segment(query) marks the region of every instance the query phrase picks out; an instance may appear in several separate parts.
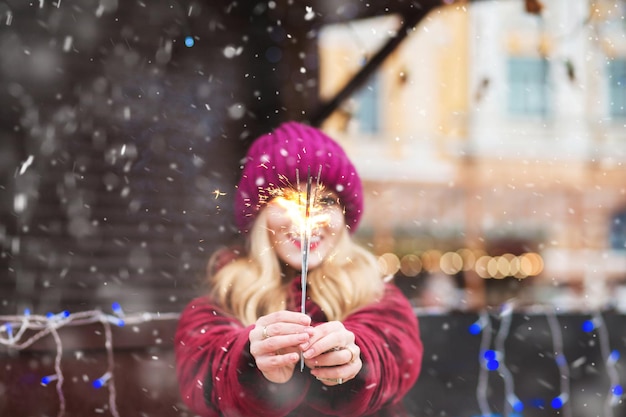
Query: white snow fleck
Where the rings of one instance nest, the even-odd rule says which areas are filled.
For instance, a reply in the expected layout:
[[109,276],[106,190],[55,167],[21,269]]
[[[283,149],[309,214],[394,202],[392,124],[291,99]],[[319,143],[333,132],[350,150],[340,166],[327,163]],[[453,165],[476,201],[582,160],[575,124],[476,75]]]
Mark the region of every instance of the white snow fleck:
[[19,173],[19,175],[23,175],[28,168],[29,168],[32,163],[34,159],[33,155],[29,155],[29,157],[23,163],[20,168]]

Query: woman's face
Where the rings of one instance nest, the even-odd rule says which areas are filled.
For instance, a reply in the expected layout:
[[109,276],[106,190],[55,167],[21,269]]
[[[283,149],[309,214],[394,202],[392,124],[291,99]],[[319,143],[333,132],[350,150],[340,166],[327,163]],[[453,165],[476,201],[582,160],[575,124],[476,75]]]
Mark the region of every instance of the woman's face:
[[301,192],[299,205],[296,191],[291,195],[279,196],[270,201],[264,210],[268,210],[268,228],[269,238],[274,247],[278,258],[290,267],[298,270],[302,269],[303,230],[310,230],[308,269],[313,269],[320,265],[333,251],[346,227],[344,218],[343,209],[335,193],[314,186],[311,195],[316,197],[309,210],[309,228],[303,228],[305,214],[304,204],[305,198]]

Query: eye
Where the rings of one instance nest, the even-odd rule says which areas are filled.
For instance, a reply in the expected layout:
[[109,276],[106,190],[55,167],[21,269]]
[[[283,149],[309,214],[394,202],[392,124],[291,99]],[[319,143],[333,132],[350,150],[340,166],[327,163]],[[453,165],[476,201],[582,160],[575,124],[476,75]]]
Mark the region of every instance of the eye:
[[323,196],[319,198],[318,203],[322,206],[327,207],[334,206],[339,204],[339,198],[331,195],[326,195],[328,196]]

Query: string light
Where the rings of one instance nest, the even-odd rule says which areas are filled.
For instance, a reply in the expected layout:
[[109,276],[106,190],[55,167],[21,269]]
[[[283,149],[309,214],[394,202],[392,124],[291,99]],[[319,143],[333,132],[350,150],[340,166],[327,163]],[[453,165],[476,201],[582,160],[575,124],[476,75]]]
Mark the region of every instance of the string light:
[[570,390],[569,384],[570,376],[569,366],[563,350],[563,338],[561,328],[554,308],[550,308],[546,310],[546,316],[552,339],[553,348],[555,359],[559,372],[560,388],[561,394],[552,400],[551,404],[554,409],[563,409],[563,415],[566,417],[570,417],[572,414],[571,407],[568,401]]
[[613,411],[613,407],[618,404],[623,394],[623,389],[619,382],[619,375],[616,368],[616,364],[620,357],[619,351],[610,349],[610,340],[607,327],[601,313],[595,313],[592,320],[598,330],[599,342],[602,357],[606,359],[606,369],[609,379],[610,388],[604,406],[604,416],[611,417],[614,415]]
[[[119,303],[113,303],[111,307],[113,314],[107,314],[99,310],[71,313],[65,311],[43,315],[34,315],[27,309],[22,316],[0,316],[0,344],[16,350],[23,350],[31,346],[37,341],[45,337],[52,337],[56,346],[56,353],[54,361],[54,373],[42,377],[40,381],[42,386],[55,386],[59,402],[58,417],[63,417],[66,411],[66,402],[63,392],[64,377],[61,367],[61,360],[63,353],[63,344],[58,332],[61,327],[86,325],[100,322],[104,329],[106,357],[106,367],[101,376],[91,381],[92,388],[108,390],[109,411],[113,417],[120,417],[116,403],[113,340],[111,329],[113,325],[120,326],[136,324],[159,320],[177,320],[180,313],[144,313],[129,315],[125,314]],[[489,373],[497,371],[503,379],[504,387],[504,415],[511,417],[521,415],[525,405],[515,393],[513,376],[505,364],[505,343],[509,336],[514,307],[513,303],[507,303],[502,306],[499,316],[500,322],[494,338],[493,317],[486,311],[480,312],[477,320],[468,326],[469,334],[481,336],[478,359],[480,363],[480,368],[476,390],[477,400],[482,417],[493,415],[488,402],[488,393]],[[565,417],[571,417],[572,413],[570,401],[570,372],[567,360],[563,352],[563,337],[556,311],[551,305],[542,310],[540,305],[534,309],[546,315],[552,341],[555,362],[559,370],[560,394],[546,402],[540,398],[530,400],[529,404],[542,408],[551,407]],[[624,393],[616,367],[621,357],[619,350],[611,349],[608,329],[601,314],[597,313],[582,323],[581,330],[587,333],[597,331],[602,357],[606,359],[606,370],[609,380],[609,386],[604,407],[604,417],[613,417],[615,406],[621,403]]]
[[[524,404],[515,393],[513,377],[505,362],[505,342],[509,335],[514,305],[509,302],[502,306],[498,331],[493,341],[494,349],[489,349],[492,343],[493,329],[491,318],[486,312],[481,312],[478,320],[471,324],[468,329],[471,334],[477,335],[482,333],[479,354],[480,368],[476,392],[478,405],[482,416],[489,416],[493,415],[488,402],[488,373],[497,370],[503,379],[505,391],[505,404],[504,415],[511,416],[520,415],[524,408]],[[560,394],[550,401],[550,406],[566,417],[571,417],[571,407],[569,403],[570,393],[570,375],[569,366],[563,351],[563,337],[554,307],[548,307],[545,311],[551,336],[556,365],[559,371],[560,389]],[[614,371],[615,378],[611,379],[611,391],[607,403],[614,405],[623,394],[623,389],[616,378],[618,373]],[[619,352],[614,351],[606,356],[613,366],[619,358]],[[536,407],[543,408],[547,405],[542,399],[536,399],[530,402]],[[596,328],[600,320],[596,318],[588,322],[584,328]],[[613,414],[604,414],[611,417]]]
[[95,380],[94,380],[92,384],[94,388],[98,389],[103,387],[111,377],[111,373],[107,371],[106,373],[99,378]]
[[454,275],[462,271],[472,270],[483,279],[501,279],[507,277],[512,277],[520,280],[542,274],[544,267],[544,261],[540,254],[530,252],[515,256],[511,254],[505,254],[498,256],[490,256],[482,251],[474,251],[464,248],[454,252],[447,252],[443,253],[437,250],[429,250],[422,253],[412,253],[405,255],[400,259],[395,253],[385,253],[378,258],[391,269],[385,273],[396,273],[399,269],[406,277],[413,277],[418,275],[422,272],[434,273],[439,272],[449,275]]
[[488,353],[488,348],[491,343],[492,330],[490,317],[486,311],[481,312],[478,320],[474,324],[470,326],[470,333],[475,334],[482,333],[480,347],[479,356],[480,368],[476,390],[477,399],[482,416],[489,416],[492,414],[487,399],[488,377],[488,368],[486,364],[486,360],[490,353]]
[[509,333],[513,310],[513,304],[509,302],[503,305],[500,316],[501,318],[501,322],[496,337],[494,345],[499,361],[500,374],[504,380],[505,394],[506,401],[504,407],[505,415],[510,415],[511,411],[520,412],[523,410],[523,403],[519,400],[515,394],[515,390],[513,377],[505,362],[505,342]]
[[[32,315],[29,310],[25,310],[23,315],[0,316],[0,322],[5,322],[0,328],[0,344],[17,351],[26,349],[42,338],[49,336],[53,338],[56,348],[54,364],[54,374],[48,375],[41,378],[41,385],[48,386],[55,382],[59,405],[57,417],[64,417],[66,409],[66,403],[63,391],[64,378],[61,365],[61,361],[63,353],[63,344],[58,332],[61,327],[70,326],[78,326],[99,323],[104,327],[105,347],[107,355],[107,370],[91,384],[96,390],[106,386],[109,394],[109,409],[112,417],[120,417],[116,403],[116,391],[114,381],[114,362],[113,341],[111,325],[122,326],[129,324],[136,324],[160,320],[176,320],[180,317],[179,313],[143,313],[131,315],[125,315],[119,303],[112,303],[112,309],[114,315],[106,314],[100,310],[96,310],[73,313],[65,311],[43,315]],[[33,335],[26,337],[26,332]]]

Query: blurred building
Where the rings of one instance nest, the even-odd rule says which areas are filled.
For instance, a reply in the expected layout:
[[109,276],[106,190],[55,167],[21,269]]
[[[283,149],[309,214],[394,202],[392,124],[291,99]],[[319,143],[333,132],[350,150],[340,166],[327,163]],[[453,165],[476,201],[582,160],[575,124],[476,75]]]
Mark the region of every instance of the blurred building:
[[[460,2],[438,9],[423,20],[351,99],[346,101],[322,126],[340,139],[364,176],[367,191],[366,212],[359,236],[371,244],[387,267],[410,280],[405,286],[417,289],[427,275],[443,273],[455,277],[465,292],[462,309],[497,304],[512,297],[527,303],[551,302],[564,309],[606,308],[626,282],[626,70],[625,3],[620,1],[546,0],[539,15],[526,10],[523,2]],[[326,26],[320,38],[320,75],[322,96],[329,98],[345,85],[400,27],[401,19],[391,16]]]

